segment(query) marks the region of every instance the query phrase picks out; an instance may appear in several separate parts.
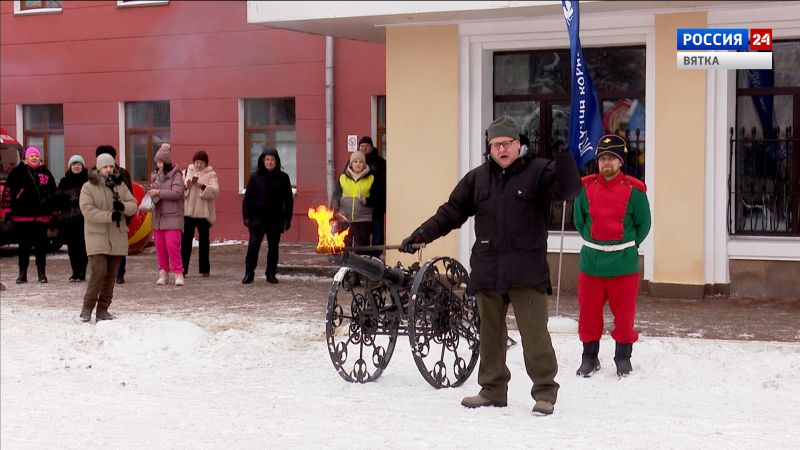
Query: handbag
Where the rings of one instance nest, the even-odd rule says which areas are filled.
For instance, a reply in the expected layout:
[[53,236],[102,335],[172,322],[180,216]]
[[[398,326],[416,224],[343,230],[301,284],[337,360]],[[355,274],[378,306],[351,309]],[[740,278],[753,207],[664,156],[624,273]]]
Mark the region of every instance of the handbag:
[[145,194],[145,195],[142,200],[138,207],[138,211],[150,212],[154,211],[153,210],[153,203],[152,198],[149,194]]

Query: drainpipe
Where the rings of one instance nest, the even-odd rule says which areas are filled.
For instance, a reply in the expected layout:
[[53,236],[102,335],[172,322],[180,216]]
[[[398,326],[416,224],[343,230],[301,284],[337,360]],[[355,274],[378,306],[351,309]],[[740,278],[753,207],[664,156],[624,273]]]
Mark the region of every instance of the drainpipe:
[[333,131],[334,109],[334,85],[333,81],[334,77],[333,66],[334,40],[332,36],[326,36],[325,41],[326,48],[325,59],[325,91],[326,113],[326,170],[327,192],[328,204],[332,204],[332,198],[334,190],[334,142]]

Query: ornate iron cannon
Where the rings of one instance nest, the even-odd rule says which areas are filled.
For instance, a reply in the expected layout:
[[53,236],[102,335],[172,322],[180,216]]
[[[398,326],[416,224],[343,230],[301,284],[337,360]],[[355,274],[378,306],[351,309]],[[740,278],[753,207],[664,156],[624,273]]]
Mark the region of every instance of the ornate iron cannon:
[[342,260],[342,266],[334,278],[328,301],[326,335],[329,353],[334,366],[342,378],[350,382],[364,383],[374,381],[382,374],[391,359],[399,335],[408,335],[413,357],[420,372],[428,383],[437,388],[459,386],[469,378],[478,360],[479,344],[479,317],[475,297],[467,293],[468,272],[456,259],[445,257],[432,258],[420,266],[417,262],[407,269],[399,263],[394,267],[388,267],[379,259],[346,252]]

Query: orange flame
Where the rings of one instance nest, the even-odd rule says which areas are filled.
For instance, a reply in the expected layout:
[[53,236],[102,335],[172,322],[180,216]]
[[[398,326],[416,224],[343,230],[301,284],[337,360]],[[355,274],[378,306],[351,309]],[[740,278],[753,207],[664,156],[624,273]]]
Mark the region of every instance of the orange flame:
[[345,239],[349,232],[349,228],[337,232],[336,227],[337,222],[334,218],[335,211],[326,207],[325,205],[320,205],[315,208],[308,208],[308,217],[312,220],[316,220],[318,231],[318,242],[316,248],[316,252],[322,254],[330,254],[339,253],[345,248]]

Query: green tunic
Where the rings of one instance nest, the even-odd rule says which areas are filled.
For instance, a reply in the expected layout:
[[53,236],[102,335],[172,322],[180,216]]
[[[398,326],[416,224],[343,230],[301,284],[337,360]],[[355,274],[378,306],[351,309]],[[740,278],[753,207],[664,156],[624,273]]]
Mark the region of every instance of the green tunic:
[[607,183],[600,175],[584,176],[582,189],[574,204],[574,224],[585,241],[601,245],[622,244],[633,240],[637,246],[611,252],[607,252],[583,246],[580,253],[579,262],[580,271],[591,276],[610,277],[638,273],[639,269],[638,247],[648,234],[651,226],[651,219],[649,203],[645,192],[646,186],[638,180],[621,174],[616,178]]

